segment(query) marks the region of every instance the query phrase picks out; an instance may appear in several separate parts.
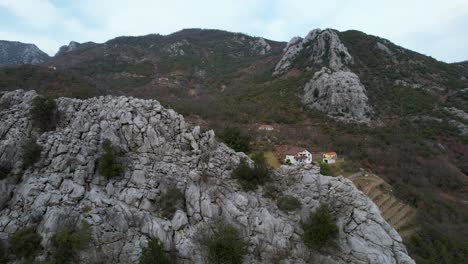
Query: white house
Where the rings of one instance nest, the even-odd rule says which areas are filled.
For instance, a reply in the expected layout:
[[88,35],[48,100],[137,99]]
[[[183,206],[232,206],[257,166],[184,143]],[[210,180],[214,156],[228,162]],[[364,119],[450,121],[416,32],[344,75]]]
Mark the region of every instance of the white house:
[[287,146],[284,150],[284,162],[287,163],[294,165],[299,164],[308,164],[312,163],[313,160],[312,153],[311,153],[305,149],[300,147],[291,147]]
[[270,125],[262,124],[264,125],[260,125],[258,128],[258,130],[263,131],[273,131],[274,129],[274,127]]

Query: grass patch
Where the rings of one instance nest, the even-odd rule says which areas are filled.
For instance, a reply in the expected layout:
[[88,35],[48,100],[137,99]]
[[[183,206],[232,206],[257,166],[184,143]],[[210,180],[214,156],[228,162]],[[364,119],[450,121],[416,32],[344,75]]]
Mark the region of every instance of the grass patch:
[[301,208],[302,207],[301,203],[296,197],[289,195],[284,195],[279,198],[277,202],[277,205],[280,210],[287,212],[296,210]]
[[156,238],[149,240],[147,247],[143,248],[142,254],[139,261],[139,264],[171,264],[175,262],[164,252],[164,251],[162,243]]
[[26,228],[17,230],[9,239],[10,248],[11,252],[19,259],[24,259],[28,262],[33,260],[34,256],[36,256],[42,249],[40,244],[42,240],[41,236],[32,228]]

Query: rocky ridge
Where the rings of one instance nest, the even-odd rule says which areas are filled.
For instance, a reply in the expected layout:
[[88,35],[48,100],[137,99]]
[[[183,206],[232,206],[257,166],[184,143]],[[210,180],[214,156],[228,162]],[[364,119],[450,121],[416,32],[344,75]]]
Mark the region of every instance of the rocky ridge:
[[[321,29],[313,29],[305,38],[295,37],[289,42],[284,50],[283,56],[276,66],[273,75],[278,76],[285,73],[294,66],[295,61],[299,58],[305,57],[307,66],[305,71],[310,71],[321,67],[321,70],[315,72],[313,76],[310,80],[303,88],[302,100],[303,104],[309,107],[326,113],[331,117],[340,121],[366,123],[370,121],[370,115],[372,110],[368,103],[367,91],[357,75],[350,70],[348,66],[353,64],[354,59],[341,41],[337,33],[331,29],[319,30]],[[384,49],[384,45],[381,43],[380,48]]]
[[[245,154],[235,152],[216,140],[213,131],[201,132],[198,126],[193,127],[185,122],[182,116],[170,109],[163,108],[157,101],[108,96],[83,100],[64,98],[56,99],[61,119],[56,129],[39,135],[32,128],[29,113],[31,102],[37,93],[18,90],[1,94],[0,131],[0,162],[12,168],[10,176],[0,181],[2,192],[0,219],[0,239],[6,241],[16,230],[34,225],[43,239],[44,255],[50,247],[50,237],[70,218],[84,220],[91,225],[93,245],[80,253],[80,263],[135,263],[149,238],[158,237],[167,249],[174,251],[179,263],[206,263],[205,254],[196,241],[197,232],[219,217],[238,227],[250,244],[248,256],[244,258],[244,263],[268,263],[282,255],[285,263],[415,263],[408,255],[399,235],[384,221],[375,205],[346,178],[321,176],[316,166],[297,167],[283,166],[272,174],[272,180],[279,193],[295,195],[304,204],[300,212],[288,213],[281,212],[272,200],[264,197],[261,190],[254,192],[243,192],[230,174]],[[309,249],[303,244],[301,222],[322,203],[328,203],[337,220],[339,235],[336,247],[317,252]],[[104,139],[109,139],[120,151],[125,172],[122,176],[107,180],[96,172],[95,164],[100,152],[100,145]],[[160,195],[171,186],[176,186],[184,195],[184,207],[179,209],[172,219],[166,219],[159,214]],[[43,147],[40,160],[32,168],[22,171],[20,146],[25,139],[37,137],[37,143]]]
[[49,56],[38,48],[35,44],[27,44],[15,41],[6,41],[0,40],[0,65],[6,65],[29,64],[37,64],[45,62],[49,60]]

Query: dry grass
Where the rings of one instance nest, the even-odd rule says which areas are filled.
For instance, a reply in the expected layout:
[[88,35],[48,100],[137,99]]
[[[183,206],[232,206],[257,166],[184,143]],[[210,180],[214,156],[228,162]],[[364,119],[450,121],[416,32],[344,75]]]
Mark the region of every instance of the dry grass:
[[268,165],[274,169],[276,169],[280,167],[281,165],[277,158],[275,156],[273,152],[269,151],[268,152],[264,152],[264,156],[266,160]]

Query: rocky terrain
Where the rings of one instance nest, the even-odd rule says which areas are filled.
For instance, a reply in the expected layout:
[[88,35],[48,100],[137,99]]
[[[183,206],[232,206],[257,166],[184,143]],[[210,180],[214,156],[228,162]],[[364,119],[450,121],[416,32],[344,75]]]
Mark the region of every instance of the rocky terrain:
[[[36,92],[17,90],[0,94],[1,109],[0,154],[2,166],[11,166],[10,176],[0,181],[2,192],[0,218],[0,238],[5,241],[19,228],[35,226],[41,236],[45,255],[49,249],[51,236],[69,219],[81,219],[90,224],[92,232],[92,245],[80,254],[81,263],[135,263],[149,238],[159,237],[167,250],[174,250],[179,263],[205,263],[205,256],[195,238],[198,231],[220,217],[239,228],[249,243],[249,254],[244,258],[245,263],[268,263],[281,252],[287,253],[283,256],[285,263],[415,263],[408,255],[399,235],[383,219],[375,205],[346,178],[321,176],[315,166],[298,167],[284,166],[273,173],[272,180],[279,192],[297,196],[303,205],[301,211],[288,214],[280,211],[272,200],[264,197],[261,190],[244,192],[230,174],[245,154],[235,152],[216,140],[213,131],[202,132],[198,126],[193,127],[174,111],[163,107],[156,100],[145,100],[126,97],[100,97],[84,100],[65,98],[56,99],[60,120],[55,130],[39,134],[32,127],[29,112],[33,98],[37,96]],[[322,203],[328,203],[336,218],[339,229],[337,247],[318,252],[304,247],[300,222]],[[120,160],[124,166],[124,174],[119,177],[107,179],[96,172],[96,161],[101,150],[100,146],[104,139],[109,139],[120,151]],[[170,220],[162,217],[159,210],[162,195],[172,185],[183,193],[184,204]],[[37,137],[36,141],[42,148],[40,160],[31,168],[22,171],[20,144],[28,139]]]
[[313,29],[304,39],[297,37],[291,39],[284,51],[284,55],[275,67],[273,74],[275,76],[283,74],[293,66],[296,60],[301,59],[300,64],[306,65],[306,70],[315,72],[313,76],[305,86],[301,101],[307,106],[325,113],[331,117],[341,121],[364,123],[370,121],[371,109],[368,103],[367,93],[366,89],[356,74],[350,71],[348,66],[353,64],[353,58],[341,41],[337,33],[331,29],[319,30],[321,29]]
[[8,41],[0,40],[0,65],[6,65],[29,64],[36,64],[43,63],[49,60],[49,56],[38,48],[35,44],[27,44],[15,41]]

